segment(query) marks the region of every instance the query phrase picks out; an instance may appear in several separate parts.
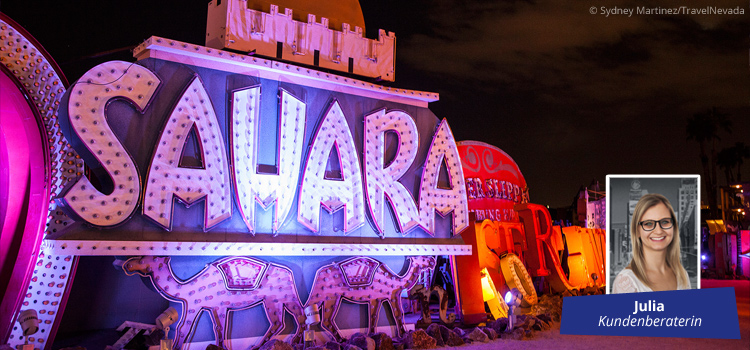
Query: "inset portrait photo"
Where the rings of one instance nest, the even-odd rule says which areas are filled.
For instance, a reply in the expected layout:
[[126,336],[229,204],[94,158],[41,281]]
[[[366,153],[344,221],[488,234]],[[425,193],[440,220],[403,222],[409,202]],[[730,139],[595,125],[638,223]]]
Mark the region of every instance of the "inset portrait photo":
[[628,293],[691,289],[700,288],[700,239],[699,235],[700,205],[700,180],[698,175],[608,175],[606,179],[607,203],[607,293]]

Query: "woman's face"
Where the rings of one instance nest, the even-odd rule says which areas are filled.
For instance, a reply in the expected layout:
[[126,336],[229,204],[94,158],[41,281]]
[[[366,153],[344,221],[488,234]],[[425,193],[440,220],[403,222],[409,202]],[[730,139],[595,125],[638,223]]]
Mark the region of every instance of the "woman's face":
[[646,231],[640,223],[638,226],[638,231],[644,250],[657,251],[665,251],[673,240],[674,224],[670,225],[673,227],[666,229],[662,228],[658,221],[665,219],[671,219],[671,215],[669,209],[662,203],[660,203],[646,210],[640,220],[642,222],[651,220],[655,221],[654,229],[650,231]]

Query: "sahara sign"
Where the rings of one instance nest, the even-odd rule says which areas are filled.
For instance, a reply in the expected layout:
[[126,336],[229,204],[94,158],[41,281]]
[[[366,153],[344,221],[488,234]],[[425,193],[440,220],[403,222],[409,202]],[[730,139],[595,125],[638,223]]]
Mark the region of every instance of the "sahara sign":
[[[439,121],[425,108],[403,107],[391,102],[287,83],[150,59],[133,64],[117,61],[104,63],[88,71],[69,90],[67,109],[68,136],[92,169],[99,171],[98,181],[82,176],[67,190],[62,200],[67,209],[76,217],[95,227],[108,228],[123,224],[139,214],[168,231],[174,230],[176,201],[188,207],[203,202],[202,230],[208,231],[232,219],[234,204],[242,220],[244,232],[254,233],[262,230],[256,205],[272,214],[265,224],[274,235],[282,230],[296,208],[297,222],[314,234],[329,228],[321,226],[321,207],[332,213],[341,210],[343,214],[343,235],[366,226],[368,211],[373,233],[384,238],[388,229],[407,235],[418,225],[431,237],[437,232],[435,213],[453,216],[448,230],[458,234],[468,226],[467,194],[458,149],[446,120]],[[240,225],[224,224],[226,231]],[[132,108],[114,101],[126,101]],[[192,163],[184,159],[189,153]]]

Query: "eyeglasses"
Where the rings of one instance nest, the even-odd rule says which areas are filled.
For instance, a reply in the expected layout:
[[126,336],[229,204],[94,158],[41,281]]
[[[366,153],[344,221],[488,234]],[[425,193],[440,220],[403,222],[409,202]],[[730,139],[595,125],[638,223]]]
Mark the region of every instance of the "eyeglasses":
[[674,223],[673,219],[669,218],[665,218],[660,220],[648,220],[642,221],[638,223],[644,231],[653,231],[656,227],[657,222],[663,231],[664,230],[672,228]]

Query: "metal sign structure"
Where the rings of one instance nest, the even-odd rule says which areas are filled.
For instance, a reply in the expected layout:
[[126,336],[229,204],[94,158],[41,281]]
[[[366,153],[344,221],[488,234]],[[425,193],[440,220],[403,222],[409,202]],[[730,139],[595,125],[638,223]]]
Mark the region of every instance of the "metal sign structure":
[[[66,120],[73,132],[69,137],[87,163],[101,165],[91,171],[98,174],[98,187],[87,177],[81,177],[69,188],[60,202],[82,225],[71,225],[59,239],[75,231],[86,237],[100,235],[107,240],[130,240],[129,229],[155,224],[165,232],[194,232],[212,242],[211,231],[254,234],[267,232],[275,236],[319,234],[323,231],[341,231],[337,236],[396,237],[407,236],[449,238],[469,225],[464,179],[455,142],[446,121],[437,121],[423,105],[422,100],[411,101],[411,107],[349,92],[334,92],[335,83],[311,82],[285,83],[267,78],[264,70],[238,76],[217,62],[193,67],[179,62],[191,57],[171,48],[186,45],[152,37],[150,44],[135,51],[142,59],[136,64],[109,61],[86,72],[70,91]],[[186,222],[183,208],[201,205],[203,220]],[[329,213],[344,212],[340,223],[321,223],[321,206]],[[449,215],[448,230],[437,225],[434,214]],[[390,210],[398,220],[395,224],[385,213]],[[188,153],[194,166],[183,166]],[[224,64],[236,64],[230,56]],[[448,174],[441,184],[440,172]],[[177,234],[168,240],[182,240]],[[199,223],[201,233],[193,227]]]
[[477,220],[481,221],[486,219],[505,222],[519,222],[518,214],[513,210],[513,206],[518,203],[527,203],[529,199],[528,188],[524,177],[519,167],[509,155],[497,147],[478,141],[462,141],[457,143],[466,180],[469,211],[475,214]]
[[[48,348],[63,314],[79,256],[145,256],[149,258],[192,255],[228,256],[217,267],[233,290],[263,284],[249,280],[241,258],[232,255],[337,257],[408,256],[472,254],[459,235],[469,225],[466,187],[458,150],[447,121],[436,118],[426,107],[438,94],[391,88],[298,66],[152,36],[134,50],[138,62],[111,61],[93,68],[66,89],[34,42],[3,40],[5,73],[14,77],[37,104],[40,133],[47,135],[49,164],[44,187],[52,190],[41,199],[50,206],[36,211],[48,220],[46,228],[37,230],[39,239],[27,257],[34,269],[25,275],[19,289],[29,292],[18,297],[10,315],[30,306],[40,311],[40,333],[28,339],[41,348]],[[11,319],[5,324],[9,344],[16,345],[26,341]],[[20,36],[12,24],[2,23],[3,37]],[[386,294],[398,285],[370,281]],[[181,313],[181,325],[189,321],[187,307]],[[403,312],[392,315],[400,322]]]

